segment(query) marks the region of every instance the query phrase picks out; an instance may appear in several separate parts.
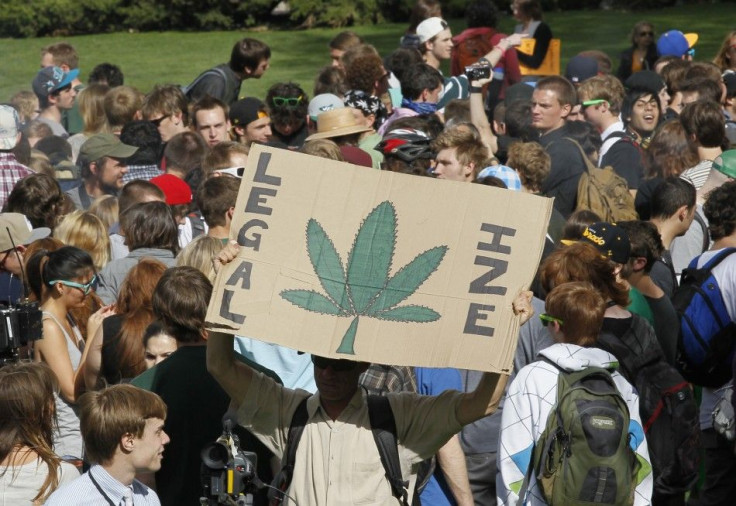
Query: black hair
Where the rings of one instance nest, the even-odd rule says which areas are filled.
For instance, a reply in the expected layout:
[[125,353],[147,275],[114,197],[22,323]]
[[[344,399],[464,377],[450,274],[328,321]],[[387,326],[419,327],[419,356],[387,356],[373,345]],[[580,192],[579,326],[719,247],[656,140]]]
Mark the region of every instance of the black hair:
[[628,235],[631,247],[631,257],[643,257],[647,260],[643,271],[649,274],[655,262],[663,255],[664,247],[661,238],[657,228],[653,223],[646,221],[626,221],[617,223]]
[[627,92],[622,103],[621,112],[621,118],[626,127],[630,122],[633,112],[633,108],[637,101],[645,97],[650,96],[657,101],[658,107],[659,109],[659,98],[657,94],[652,91],[638,88],[634,88]]
[[530,101],[524,100],[517,100],[507,105],[505,116],[506,133],[509,137],[527,142],[536,141],[539,137],[539,131],[532,126],[531,111],[531,105]]
[[163,146],[160,134],[157,127],[149,121],[139,120],[135,120],[125,124],[122,129],[120,135],[120,140],[124,143],[139,148],[131,157],[127,159],[127,165],[159,165],[162,155],[162,150]]
[[27,284],[40,301],[42,296],[42,285],[48,285],[50,281],[59,280],[67,280],[81,275],[86,271],[95,272],[93,259],[85,250],[72,246],[65,246],[55,251],[39,250],[27,261],[26,268]]
[[420,63],[410,67],[404,74],[403,79],[401,79],[401,92],[404,97],[411,100],[415,100],[419,98],[424,90],[434,90],[443,84],[443,79],[438,70],[425,63]]
[[469,4],[465,11],[465,15],[468,28],[478,28],[482,27],[495,28],[498,21],[498,10],[493,2],[489,0],[475,0]]
[[567,135],[576,141],[582,148],[588,158],[597,163],[597,155],[600,150],[602,144],[602,140],[600,135],[590,123],[586,121],[568,121],[565,125]]
[[88,78],[88,84],[92,84],[99,83],[106,84],[111,88],[118,86],[122,86],[124,83],[124,76],[121,69],[116,65],[109,63],[101,63],[92,70]]
[[246,67],[251,70],[257,69],[261,61],[270,59],[271,55],[270,49],[268,45],[256,39],[248,38],[244,38],[236,43],[232,49],[229,64],[230,68],[235,72],[242,73]]
[[655,189],[652,195],[650,203],[651,218],[667,219],[676,213],[683,206],[687,206],[688,210],[694,207],[696,203],[696,189],[691,183],[678,177],[669,177],[659,184]]
[[733,234],[736,229],[736,181],[731,180],[712,190],[708,195],[705,203],[703,209],[704,214],[708,221],[708,226],[711,238],[714,241]]

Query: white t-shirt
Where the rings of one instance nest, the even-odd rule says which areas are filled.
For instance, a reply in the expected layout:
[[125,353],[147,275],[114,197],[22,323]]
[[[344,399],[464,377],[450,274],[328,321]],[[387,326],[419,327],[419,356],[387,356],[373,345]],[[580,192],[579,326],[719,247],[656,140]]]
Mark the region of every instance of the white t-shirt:
[[[0,478],[0,506],[17,506],[30,504],[41,488],[48,474],[48,466],[40,459],[24,465],[8,468]],[[66,462],[61,462],[58,472],[59,476],[58,487],[68,483],[80,476],[76,467]],[[55,490],[47,490],[49,494]]]

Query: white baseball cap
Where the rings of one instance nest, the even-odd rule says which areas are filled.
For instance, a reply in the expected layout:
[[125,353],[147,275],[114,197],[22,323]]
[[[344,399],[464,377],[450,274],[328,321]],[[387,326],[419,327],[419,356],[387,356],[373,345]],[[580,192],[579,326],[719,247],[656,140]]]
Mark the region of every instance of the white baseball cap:
[[10,150],[15,147],[20,126],[20,121],[17,112],[13,107],[6,105],[0,105],[0,150]]
[[448,23],[441,18],[437,17],[432,17],[427,19],[426,19],[419,24],[416,29],[416,33],[419,38],[420,45],[431,39],[449,27]]

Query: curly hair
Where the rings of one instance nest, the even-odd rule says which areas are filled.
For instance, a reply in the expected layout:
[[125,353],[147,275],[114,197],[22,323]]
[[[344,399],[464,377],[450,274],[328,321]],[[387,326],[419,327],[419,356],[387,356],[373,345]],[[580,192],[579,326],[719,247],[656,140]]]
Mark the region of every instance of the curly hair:
[[736,181],[731,181],[727,182],[711,191],[708,195],[705,203],[703,207],[704,214],[708,221],[709,232],[713,241],[730,236],[736,229]]
[[625,285],[617,281],[614,272],[614,264],[602,255],[593,245],[582,242],[576,242],[568,246],[560,248],[549,255],[540,267],[540,279],[544,290],[549,294],[556,286],[573,281],[589,282],[603,295],[604,299],[609,300],[622,307],[627,307],[629,303],[628,290]]
[[535,192],[541,191],[542,184],[549,174],[551,166],[551,158],[540,144],[536,142],[516,142],[509,147],[507,161],[507,165],[516,170],[523,186],[530,191]]
[[347,83],[350,89],[363,91],[368,94],[374,93],[374,83],[378,80],[385,74],[381,58],[375,54],[366,54],[358,57],[352,60],[349,65],[345,67]]
[[[272,124],[276,126],[289,124],[302,125],[306,120],[308,109],[309,98],[306,92],[296,83],[289,82],[285,83],[277,83],[269,88],[265,101],[270,113]],[[276,105],[274,99],[276,98],[297,99],[296,105]]]

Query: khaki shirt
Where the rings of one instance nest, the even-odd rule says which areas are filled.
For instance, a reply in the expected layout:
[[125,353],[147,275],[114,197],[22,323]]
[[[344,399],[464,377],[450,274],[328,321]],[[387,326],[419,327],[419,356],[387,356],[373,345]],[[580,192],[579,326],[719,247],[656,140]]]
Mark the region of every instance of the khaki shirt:
[[[368,409],[364,391],[360,387],[347,407],[334,422],[321,408],[318,393],[307,401],[308,419],[296,453],[295,466],[292,482],[287,494],[299,505],[394,505],[401,504],[392,494],[370,427]],[[462,428],[456,417],[456,409],[462,394],[455,391],[447,391],[438,396],[422,396],[411,393],[393,393],[388,395],[395,419],[399,444],[399,456],[404,479],[410,478],[409,498],[413,492],[417,464],[432,455]],[[286,389],[261,374],[254,374],[253,380],[238,412],[238,422],[249,430],[281,459],[284,452],[292,417],[300,401],[311,394],[304,391]],[[283,504],[294,504],[287,498]]]

